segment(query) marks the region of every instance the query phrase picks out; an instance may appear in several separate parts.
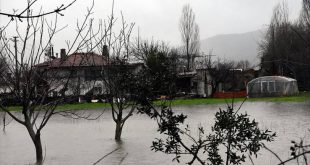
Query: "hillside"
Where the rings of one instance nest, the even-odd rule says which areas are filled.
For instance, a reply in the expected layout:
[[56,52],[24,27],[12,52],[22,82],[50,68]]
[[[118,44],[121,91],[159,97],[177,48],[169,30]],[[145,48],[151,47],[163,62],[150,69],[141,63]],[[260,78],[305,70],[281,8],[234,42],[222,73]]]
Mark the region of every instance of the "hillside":
[[248,33],[231,34],[227,34],[217,35],[213,37],[208,38],[201,41],[201,49],[204,53],[208,54],[211,49],[213,49],[213,54],[217,55],[216,56],[215,58],[225,58],[229,60],[249,60],[251,64],[258,64],[259,60],[258,58],[259,44],[263,36],[263,30],[256,30],[258,31],[246,32]]

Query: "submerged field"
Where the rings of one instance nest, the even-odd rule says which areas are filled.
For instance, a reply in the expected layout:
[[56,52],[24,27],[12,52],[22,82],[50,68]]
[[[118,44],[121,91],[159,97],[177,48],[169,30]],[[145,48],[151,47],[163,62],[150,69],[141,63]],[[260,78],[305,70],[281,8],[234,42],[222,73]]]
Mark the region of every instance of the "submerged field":
[[[115,124],[111,116],[111,111],[107,110],[98,120],[77,120],[56,115],[50,120],[42,135],[42,142],[44,146],[46,155],[44,164],[53,165],[65,165],[72,164],[77,165],[94,164],[100,160],[98,164],[117,165],[140,165],[138,164],[155,165],[161,164],[168,165],[175,165],[184,164],[190,160],[186,155],[182,156],[181,163],[172,160],[174,155],[167,155],[163,153],[152,151],[150,147],[154,139],[161,137],[158,132],[158,127],[156,121],[151,119],[145,115],[140,114],[136,114],[129,118],[124,127],[122,138],[122,142],[115,142],[114,138]],[[310,104],[306,102],[291,102],[287,103],[263,102],[246,102],[240,110],[240,113],[245,113],[249,114],[251,118],[258,122],[261,128],[265,128],[277,133],[277,136],[274,142],[266,143],[268,147],[281,156],[282,159],[290,158],[290,150],[291,140],[299,141],[300,138],[309,139],[310,137],[308,129],[310,124]],[[32,164],[35,159],[35,151],[31,140],[24,126],[14,121],[12,121],[6,128],[6,132],[0,131],[0,165],[23,164]],[[210,133],[212,127],[214,123],[214,114],[218,111],[219,107],[225,108],[225,105],[209,104],[204,104],[200,105],[193,105],[175,106],[174,109],[178,113],[182,113],[188,116],[184,123],[189,125],[195,138],[198,134],[196,128],[202,125],[205,129],[206,133]],[[254,164],[268,165],[279,164],[278,160],[267,151],[262,149],[259,153],[257,158],[253,156]],[[96,110],[82,110],[80,113],[96,116],[101,115],[102,109]],[[103,159],[102,157],[114,150],[118,150]],[[246,165],[251,165],[250,161],[243,164]],[[91,104],[100,107],[99,104]],[[42,119],[40,115],[38,120]],[[2,126],[0,120],[0,128]],[[207,158],[206,154],[203,158]]]

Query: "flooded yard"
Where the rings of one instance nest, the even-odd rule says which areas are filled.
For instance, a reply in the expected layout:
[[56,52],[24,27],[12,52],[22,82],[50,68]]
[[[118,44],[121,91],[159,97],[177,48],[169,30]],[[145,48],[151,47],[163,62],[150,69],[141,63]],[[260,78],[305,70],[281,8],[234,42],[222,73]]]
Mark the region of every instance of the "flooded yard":
[[[107,110],[101,118],[94,121],[69,119],[61,116],[54,116],[42,133],[42,143],[45,153],[45,164],[52,165],[66,165],[71,164],[78,165],[97,164],[120,165],[118,164],[131,165],[146,164],[155,165],[162,164],[169,165],[177,164],[177,162],[172,162],[173,155],[167,155],[151,151],[150,147],[153,139],[161,136],[156,132],[157,128],[155,121],[151,120],[147,116],[138,114],[131,117],[125,124],[122,137],[123,141],[117,144],[114,140],[114,129],[115,125],[111,117],[111,112]],[[258,121],[261,128],[268,129],[277,132],[277,137],[274,142],[266,144],[284,159],[288,158],[290,153],[289,151],[290,141],[295,140],[299,141],[302,137],[309,145],[310,129],[310,103],[277,103],[255,102],[246,102],[240,111],[242,113],[247,112],[250,116]],[[0,165],[25,164],[32,164],[35,160],[35,151],[31,140],[24,127],[13,121],[7,127],[5,132],[0,132]],[[186,122],[193,129],[200,124],[204,126],[210,130],[213,123],[214,115],[219,107],[225,108],[225,105],[198,105],[194,106],[178,106],[173,109],[178,113],[183,113],[188,115]],[[262,149],[257,159],[254,159],[255,164],[273,164],[277,163],[275,157],[268,152]],[[94,114],[92,115],[100,114],[101,110],[88,110],[87,112]],[[102,157],[114,150],[117,150],[104,158]],[[191,134],[196,135],[195,130]]]

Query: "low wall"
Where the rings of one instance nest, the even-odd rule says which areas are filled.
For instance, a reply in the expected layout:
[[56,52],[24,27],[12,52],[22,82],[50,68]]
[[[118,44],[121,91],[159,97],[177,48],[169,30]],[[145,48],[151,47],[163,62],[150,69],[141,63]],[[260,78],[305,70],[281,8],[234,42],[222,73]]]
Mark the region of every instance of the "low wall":
[[213,96],[213,97],[218,98],[233,98],[233,97],[237,98],[246,97],[247,95],[246,91],[239,91],[237,92],[216,92]]

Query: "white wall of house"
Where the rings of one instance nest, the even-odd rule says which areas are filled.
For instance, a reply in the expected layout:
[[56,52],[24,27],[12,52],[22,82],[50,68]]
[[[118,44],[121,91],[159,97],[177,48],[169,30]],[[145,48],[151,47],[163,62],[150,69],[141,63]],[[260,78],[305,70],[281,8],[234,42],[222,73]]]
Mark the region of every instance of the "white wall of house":
[[1,86],[0,89],[0,94],[7,93],[9,93],[13,91],[10,89],[13,89],[7,86]]
[[195,79],[194,77],[194,81],[197,81],[197,95],[201,96],[202,97],[207,97],[211,96],[212,92],[212,86],[210,85],[212,78],[208,70],[206,69],[197,69],[197,74]]
[[[97,80],[89,78],[85,78],[88,76],[93,76],[91,75],[85,75],[88,74],[95,74],[93,70],[91,73],[86,71],[89,68],[80,68],[82,69],[77,69],[75,73],[71,74],[72,77],[69,80],[68,88],[65,92],[65,95],[68,96],[72,95],[76,95],[76,90],[80,91],[79,92],[79,95],[84,95],[88,93],[89,91],[94,90],[94,94],[98,95],[107,93],[107,89],[103,80],[97,79]],[[55,96],[55,93],[57,93],[56,95],[60,96],[60,92],[64,87],[68,79],[70,72],[69,70],[60,70],[60,69],[56,71],[51,71],[50,76],[52,78],[50,78],[48,83],[50,87],[50,96]],[[52,74],[57,74],[57,78]]]

